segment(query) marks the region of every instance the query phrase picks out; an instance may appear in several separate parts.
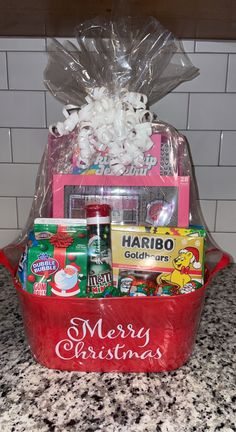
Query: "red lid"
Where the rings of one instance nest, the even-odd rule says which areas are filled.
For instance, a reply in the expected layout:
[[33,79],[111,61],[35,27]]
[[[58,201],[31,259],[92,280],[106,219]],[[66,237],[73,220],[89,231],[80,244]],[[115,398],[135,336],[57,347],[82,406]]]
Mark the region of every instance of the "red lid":
[[87,218],[100,217],[108,217],[110,216],[111,208],[108,204],[89,204],[87,205],[86,206],[86,214]]

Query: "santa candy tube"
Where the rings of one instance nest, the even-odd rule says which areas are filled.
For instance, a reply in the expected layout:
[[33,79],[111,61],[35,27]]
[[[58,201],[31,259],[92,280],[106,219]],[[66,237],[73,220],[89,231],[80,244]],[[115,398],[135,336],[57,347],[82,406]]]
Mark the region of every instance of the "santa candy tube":
[[112,289],[112,273],[111,242],[110,219],[111,207],[106,204],[90,204],[86,206],[87,227],[88,235],[88,289],[91,297],[103,297],[110,294],[109,293]]

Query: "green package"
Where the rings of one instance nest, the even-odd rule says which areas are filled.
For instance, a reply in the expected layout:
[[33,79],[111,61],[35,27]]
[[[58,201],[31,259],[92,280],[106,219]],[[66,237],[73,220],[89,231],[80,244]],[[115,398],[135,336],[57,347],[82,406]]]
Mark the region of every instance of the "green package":
[[29,293],[46,296],[73,297],[87,297],[87,229],[85,220],[71,219],[36,219],[34,225],[34,230],[35,242],[29,247],[28,252],[27,274],[26,289]]

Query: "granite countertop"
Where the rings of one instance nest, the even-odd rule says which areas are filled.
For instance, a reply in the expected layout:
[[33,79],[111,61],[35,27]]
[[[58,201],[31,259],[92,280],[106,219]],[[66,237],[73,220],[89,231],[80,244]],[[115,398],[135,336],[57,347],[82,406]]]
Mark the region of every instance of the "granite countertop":
[[0,275],[0,320],[1,324],[0,335],[1,346],[0,413],[0,432],[44,432],[48,431],[59,432],[75,431],[82,432],[93,432],[97,431],[110,432],[195,432],[215,431],[232,432],[236,430],[235,360],[236,269],[235,265],[218,274],[209,287],[203,314],[193,355],[188,364],[173,372],[144,374],[91,373],[66,372],[49,370],[36,363],[30,353],[25,340],[17,299],[12,283],[6,271],[1,268]]

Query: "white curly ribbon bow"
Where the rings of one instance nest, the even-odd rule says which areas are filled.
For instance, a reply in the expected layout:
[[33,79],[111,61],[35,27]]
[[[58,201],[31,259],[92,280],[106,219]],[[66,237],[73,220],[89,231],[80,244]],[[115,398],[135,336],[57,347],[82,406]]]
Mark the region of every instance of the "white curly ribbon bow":
[[117,175],[122,175],[128,166],[142,167],[144,163],[145,152],[149,150],[154,145],[151,139],[152,129],[151,123],[153,117],[150,111],[146,109],[147,97],[142,94],[124,90],[120,96],[111,96],[105,87],[97,88],[94,89],[92,94],[86,97],[86,104],[80,108],[73,105],[67,105],[63,110],[66,120],[50,127],[50,132],[57,136],[67,135],[77,127],[78,133],[75,152],[76,156],[76,163],[79,168],[84,169],[89,168],[93,163],[99,154],[106,155],[112,174]]

